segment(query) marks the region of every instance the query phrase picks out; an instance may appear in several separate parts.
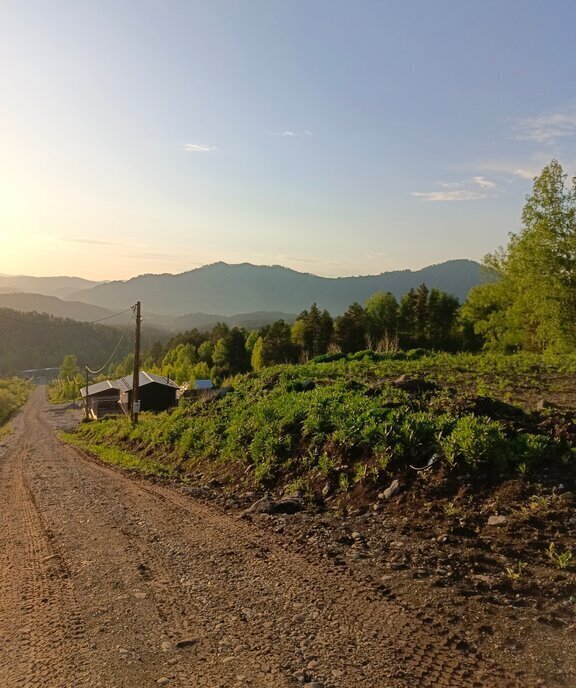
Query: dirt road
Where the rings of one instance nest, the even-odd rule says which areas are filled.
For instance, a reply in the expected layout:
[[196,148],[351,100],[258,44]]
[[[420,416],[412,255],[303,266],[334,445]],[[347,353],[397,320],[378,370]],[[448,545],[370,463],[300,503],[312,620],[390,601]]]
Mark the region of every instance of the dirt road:
[[248,687],[373,688],[421,687],[450,688],[516,686],[517,682],[487,660],[477,656],[439,620],[431,619],[372,585],[358,581],[321,558],[307,559],[256,526],[186,496],[180,490],[133,479],[88,459],[58,441],[53,429],[57,419],[38,388],[21,414],[13,421],[14,431],[0,451],[0,687],[143,687],[147,686]]

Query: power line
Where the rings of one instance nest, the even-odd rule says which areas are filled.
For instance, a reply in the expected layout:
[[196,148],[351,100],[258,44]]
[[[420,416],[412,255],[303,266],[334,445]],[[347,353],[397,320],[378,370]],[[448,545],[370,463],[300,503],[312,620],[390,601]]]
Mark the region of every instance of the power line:
[[[134,309],[134,305],[122,311],[108,316],[90,321],[74,321],[70,323],[55,323],[33,322],[13,317],[2,313],[2,309],[0,309],[0,318],[1,318],[32,326],[43,327],[72,327],[80,325],[93,324],[99,323],[110,319],[118,317]],[[51,317],[60,317],[49,314],[45,314]],[[13,309],[5,309],[9,311]],[[42,315],[39,312],[38,315]]]
[[104,370],[110,363],[118,350],[131,323],[134,316],[134,306],[127,310],[132,310],[132,315],[127,323],[117,344],[112,353],[106,362],[102,367],[97,370],[92,370],[86,363],[86,370],[90,373],[94,375],[98,374]]

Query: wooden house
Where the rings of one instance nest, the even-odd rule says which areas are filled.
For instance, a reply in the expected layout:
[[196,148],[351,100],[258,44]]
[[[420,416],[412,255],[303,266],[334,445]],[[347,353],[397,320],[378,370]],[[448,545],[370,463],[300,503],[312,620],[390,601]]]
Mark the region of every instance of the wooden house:
[[[161,375],[153,374],[141,371],[139,377],[139,389],[140,411],[163,411],[177,405],[177,392],[179,388],[175,382]],[[124,413],[130,413],[132,401],[133,385],[133,375],[128,375],[116,381],[119,389],[119,403]]]

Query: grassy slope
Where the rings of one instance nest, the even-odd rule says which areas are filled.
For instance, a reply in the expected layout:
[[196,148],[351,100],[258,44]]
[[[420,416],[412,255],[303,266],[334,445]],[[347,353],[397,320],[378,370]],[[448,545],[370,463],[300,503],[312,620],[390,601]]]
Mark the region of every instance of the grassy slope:
[[11,378],[9,379],[0,379],[0,426],[7,422],[13,413],[21,407],[25,403],[33,388],[33,384],[28,381],[17,378]]
[[[559,414],[525,414],[504,403],[498,404],[486,396],[529,405],[541,394],[570,404],[576,359],[549,359],[528,355],[508,356],[438,354],[416,360],[352,360],[277,367],[243,377],[225,398],[184,404],[172,412],[158,415],[142,414],[140,424],[134,429],[124,417],[82,425],[73,441],[101,454],[103,447],[119,449],[143,461],[152,460],[170,470],[193,474],[198,471],[222,480],[270,487],[300,487],[315,496],[349,491],[360,483],[375,490],[399,474],[407,480],[416,474],[409,465],[425,466],[431,458],[448,474],[480,475],[492,480],[508,474],[537,479],[543,469],[565,477],[563,482],[572,483],[576,464],[572,443],[576,436],[572,422]],[[420,374],[439,383],[437,390],[412,394],[390,385],[390,381],[401,373]]]

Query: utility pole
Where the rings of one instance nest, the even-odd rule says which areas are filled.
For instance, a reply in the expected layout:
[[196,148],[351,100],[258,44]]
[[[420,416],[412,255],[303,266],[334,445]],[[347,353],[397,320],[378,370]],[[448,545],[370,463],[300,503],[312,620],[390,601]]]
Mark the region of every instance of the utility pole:
[[85,364],[85,380],[86,386],[85,391],[86,389],[85,400],[85,416],[87,420],[89,418],[88,399],[88,385],[89,379],[88,377],[89,373],[89,369],[87,364]]
[[131,419],[133,425],[137,425],[140,407],[139,392],[140,355],[140,337],[141,315],[141,303],[139,300],[136,304],[136,326],[135,337],[134,360],[132,394]]

